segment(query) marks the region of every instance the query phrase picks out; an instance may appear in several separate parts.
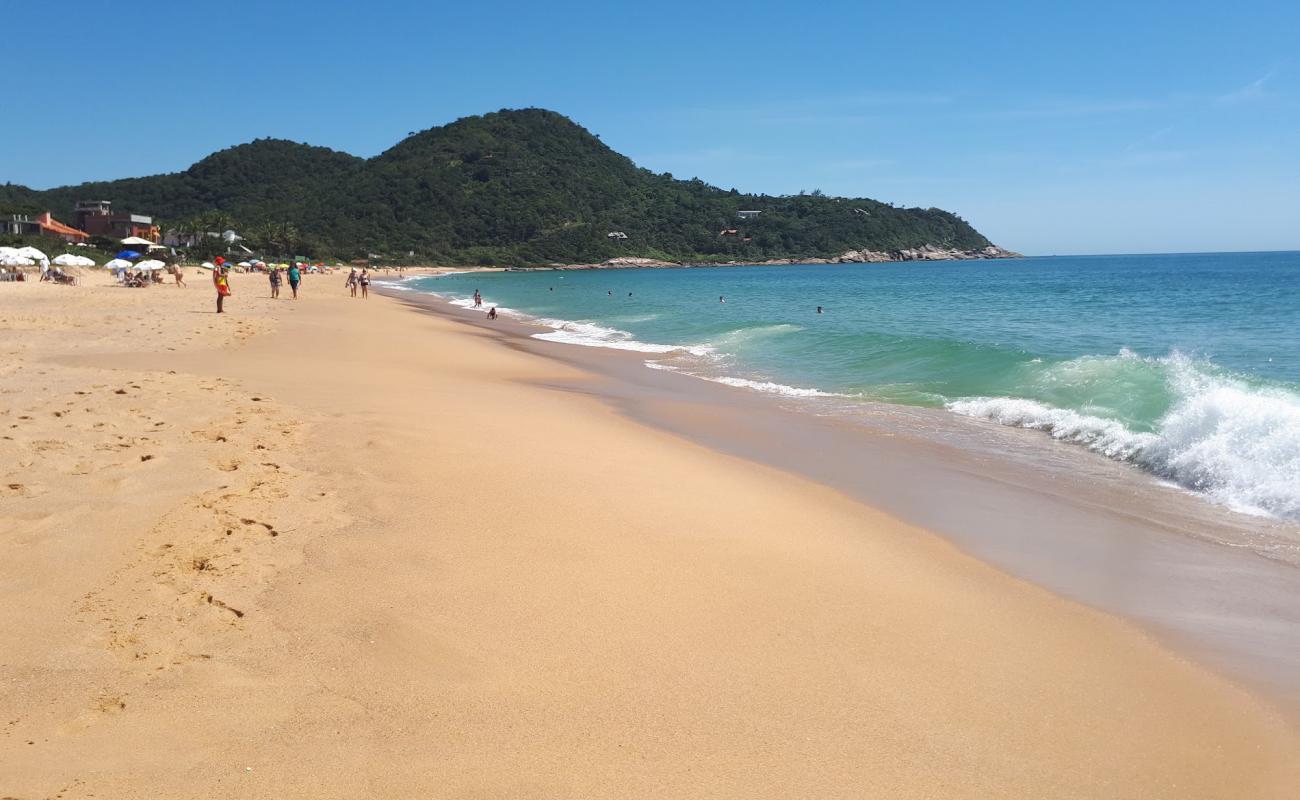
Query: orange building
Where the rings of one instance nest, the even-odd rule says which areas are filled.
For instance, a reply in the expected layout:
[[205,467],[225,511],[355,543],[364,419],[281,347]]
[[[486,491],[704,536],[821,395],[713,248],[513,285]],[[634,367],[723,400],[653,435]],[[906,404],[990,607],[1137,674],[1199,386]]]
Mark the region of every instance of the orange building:
[[50,211],[46,211],[36,217],[44,235],[57,236],[69,242],[83,242],[90,237],[88,233],[65,224],[54,219]]
[[4,231],[12,234],[23,235],[37,235],[54,236],[69,242],[84,242],[90,236],[83,231],[60,222],[54,219],[50,210],[32,217],[25,215],[13,215],[0,223]]
[[89,234],[117,238],[139,237],[157,243],[161,238],[161,232],[150,216],[128,213],[112,213],[110,201],[78,201],[75,211],[78,225]]

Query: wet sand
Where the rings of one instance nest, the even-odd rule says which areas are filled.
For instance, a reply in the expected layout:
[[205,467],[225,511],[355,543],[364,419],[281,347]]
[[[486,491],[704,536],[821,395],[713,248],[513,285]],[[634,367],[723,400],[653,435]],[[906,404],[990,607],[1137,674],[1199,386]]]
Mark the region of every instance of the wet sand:
[[332,276],[306,278],[301,301],[270,301],[258,276],[236,276],[229,316],[212,315],[210,287],[133,289],[0,285],[0,426],[0,686],[0,797],[194,797],[1288,797],[1300,776],[1300,739],[1282,716],[1240,686],[1169,651],[1134,626],[996,570],[928,532],[816,482],[641,424],[612,408],[592,374],[387,298],[349,300]]
[[[1300,722],[1300,561],[1296,556],[1297,527],[1229,512],[1104,457],[1058,443],[1038,433],[959,417],[938,410],[866,404],[849,416],[840,404],[784,400],[644,366],[645,354],[538,341],[529,337],[544,328],[504,318],[490,325],[477,314],[426,295],[406,292],[396,296],[429,311],[494,332],[509,346],[560,361],[601,377],[560,388],[596,395],[630,417],[734,455],[805,476],[947,538],[972,555],[1062,595],[1131,619],[1188,655],[1250,685]],[[1223,544],[1256,541],[1264,555],[1248,547]]]

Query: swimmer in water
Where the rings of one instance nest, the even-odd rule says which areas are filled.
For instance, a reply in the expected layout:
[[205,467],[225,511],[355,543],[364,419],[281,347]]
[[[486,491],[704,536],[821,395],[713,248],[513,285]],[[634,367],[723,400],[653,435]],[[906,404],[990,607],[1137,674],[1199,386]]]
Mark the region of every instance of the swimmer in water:
[[823,307],[821,306],[817,306],[816,309],[816,313],[818,314],[822,314],[823,312]]
[[725,299],[724,296],[720,296],[719,298],[719,302],[721,303],[725,303]]

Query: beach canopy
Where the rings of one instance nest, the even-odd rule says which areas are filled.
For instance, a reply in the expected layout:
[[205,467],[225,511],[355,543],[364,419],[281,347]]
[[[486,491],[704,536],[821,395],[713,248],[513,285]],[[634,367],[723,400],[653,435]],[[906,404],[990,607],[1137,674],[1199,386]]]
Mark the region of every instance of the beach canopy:
[[76,267],[92,267],[96,265],[93,259],[87,257],[70,254],[63,254],[55,257],[52,261],[53,265]]
[[121,240],[121,244],[126,245],[141,245],[150,246],[155,243],[140,237],[131,236],[133,237],[128,237]]
[[47,255],[38,249],[30,246],[17,248],[17,255],[28,258],[45,265],[49,265],[49,259]]
[[104,264],[105,268],[111,271],[131,268],[134,266],[132,262],[122,259],[114,259]]
[[132,250],[124,250],[116,254],[115,258],[120,259],[137,259],[142,256],[139,252]]
[[151,271],[165,269],[167,265],[163,262],[158,260],[146,260],[138,262],[135,266],[138,269],[144,271]]

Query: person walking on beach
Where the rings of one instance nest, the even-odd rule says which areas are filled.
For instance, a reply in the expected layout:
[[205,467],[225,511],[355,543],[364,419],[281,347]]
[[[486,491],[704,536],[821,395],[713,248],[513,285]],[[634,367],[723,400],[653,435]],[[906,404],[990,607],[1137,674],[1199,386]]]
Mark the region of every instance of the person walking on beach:
[[482,300],[481,295],[478,289],[476,289],[473,296],[474,307],[477,308],[482,306]]
[[354,266],[350,271],[345,282],[345,287],[349,289],[351,297],[355,298],[357,293],[358,278],[356,269]]
[[216,314],[224,313],[224,299],[231,294],[228,274],[228,270],[224,265],[224,258],[218,257],[215,261],[213,273],[213,280],[217,295],[216,300]]
[[298,298],[298,287],[301,280],[301,274],[297,262],[291,264],[288,270],[288,281],[292,291],[293,300]]
[[362,299],[368,299],[368,288],[370,281],[370,275],[368,269],[363,268],[358,278],[358,280],[361,290]]
[[268,274],[271,291],[271,296],[274,300],[279,297],[281,285],[281,276],[277,267],[272,266],[268,270]]
[[172,270],[174,277],[176,286],[180,288],[187,288],[183,276],[183,268],[178,264],[172,265]]

